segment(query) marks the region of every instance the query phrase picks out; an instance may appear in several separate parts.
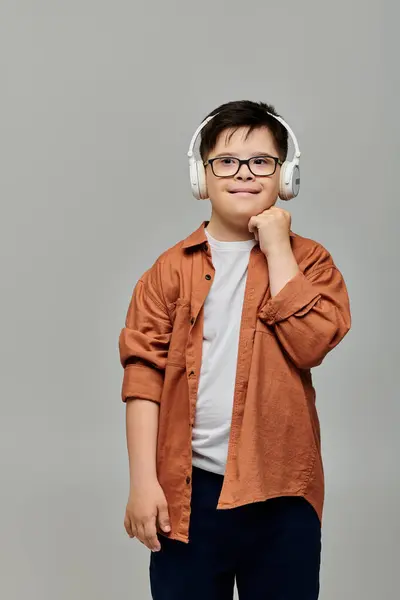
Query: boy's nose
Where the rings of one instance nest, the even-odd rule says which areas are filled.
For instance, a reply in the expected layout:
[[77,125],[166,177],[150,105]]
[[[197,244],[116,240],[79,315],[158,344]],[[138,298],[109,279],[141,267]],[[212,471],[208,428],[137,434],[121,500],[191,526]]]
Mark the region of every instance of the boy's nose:
[[246,165],[242,165],[238,173],[237,173],[235,178],[241,180],[250,180],[254,179],[254,175],[251,172]]

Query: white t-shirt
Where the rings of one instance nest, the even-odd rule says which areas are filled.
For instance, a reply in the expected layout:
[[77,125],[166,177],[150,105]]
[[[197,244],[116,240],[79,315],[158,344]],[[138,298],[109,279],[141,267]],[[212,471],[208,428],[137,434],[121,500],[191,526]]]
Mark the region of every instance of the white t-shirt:
[[225,473],[232,414],[237,364],[240,327],[250,252],[257,242],[253,240],[226,242],[217,241],[205,230],[209,242],[215,274],[213,283],[204,305],[204,321],[202,361],[192,441],[193,465],[209,471],[221,474]]

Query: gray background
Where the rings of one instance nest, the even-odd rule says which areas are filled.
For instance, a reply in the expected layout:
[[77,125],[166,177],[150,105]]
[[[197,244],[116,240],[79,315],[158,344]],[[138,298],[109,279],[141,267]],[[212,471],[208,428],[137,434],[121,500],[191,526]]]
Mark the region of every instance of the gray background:
[[397,35],[398,3],[372,1],[232,2],[140,2],[92,0],[0,0],[1,317],[1,439],[0,594],[8,600],[148,599],[148,550],[125,535],[123,520],[129,485],[125,433],[125,410],[119,396],[122,378],[117,343],[134,283],[163,250],[185,237],[210,215],[208,202],[196,202],[190,192],[186,154],[190,137],[204,115],[221,103],[242,98],[271,102],[296,131],[302,152],[302,190],[295,202],[277,204],[292,211],[294,231],[317,240],[331,251],[348,284],[353,314],[353,331],[314,373],[322,429],[327,488],[325,509],[321,599],[326,600],[369,600],[398,598],[399,535],[398,346],[398,165],[399,147]]

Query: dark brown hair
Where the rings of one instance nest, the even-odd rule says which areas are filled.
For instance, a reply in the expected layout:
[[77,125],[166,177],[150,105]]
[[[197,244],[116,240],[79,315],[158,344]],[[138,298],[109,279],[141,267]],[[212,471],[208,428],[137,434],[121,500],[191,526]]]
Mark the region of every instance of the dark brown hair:
[[288,151],[288,133],[285,127],[278,121],[266,113],[270,113],[279,116],[274,107],[263,102],[255,102],[247,100],[229,102],[221,105],[208,114],[205,118],[218,113],[201,131],[201,141],[199,151],[204,162],[215,146],[219,136],[224,130],[233,129],[232,133],[229,137],[240,127],[250,127],[245,137],[247,138],[253,130],[262,127],[267,127],[274,139],[281,160],[285,162]]

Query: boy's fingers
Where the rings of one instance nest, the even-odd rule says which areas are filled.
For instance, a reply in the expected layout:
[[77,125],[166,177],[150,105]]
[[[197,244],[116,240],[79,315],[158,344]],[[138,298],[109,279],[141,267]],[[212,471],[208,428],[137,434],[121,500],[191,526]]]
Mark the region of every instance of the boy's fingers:
[[157,535],[155,520],[154,518],[145,524],[144,528],[145,542],[148,548],[153,551],[158,551],[161,547]]
[[132,524],[131,521],[129,517],[125,517],[124,522],[125,529],[127,533],[130,537],[134,537],[135,533],[134,535]]
[[136,530],[136,536],[139,541],[144,544],[147,545],[146,543],[145,536],[144,527],[142,524],[138,524]]
[[133,537],[137,537],[137,529],[135,524],[132,520],[131,522],[131,526],[132,534]]
[[168,506],[166,505],[162,505],[164,506],[159,506],[158,515],[158,522],[159,526],[162,530],[166,532],[170,532],[171,530],[170,522],[169,517]]

